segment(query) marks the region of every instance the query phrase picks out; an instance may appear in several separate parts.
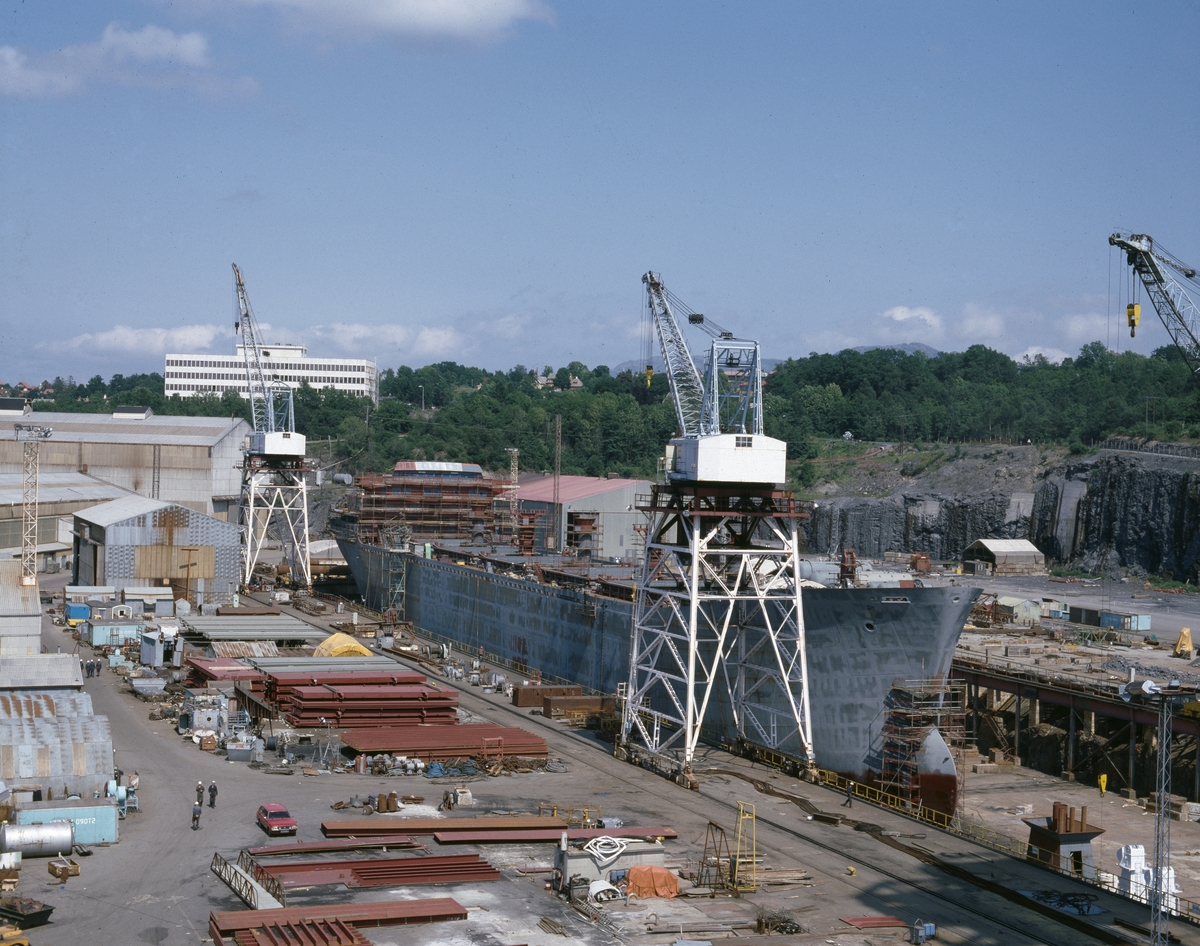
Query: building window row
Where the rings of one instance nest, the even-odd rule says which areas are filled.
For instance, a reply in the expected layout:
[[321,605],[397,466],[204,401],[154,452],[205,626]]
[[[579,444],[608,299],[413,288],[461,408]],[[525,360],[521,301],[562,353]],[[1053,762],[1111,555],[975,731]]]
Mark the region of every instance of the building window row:
[[[373,375],[373,369],[367,365],[357,364],[323,364],[285,363],[290,370],[310,372],[336,372]],[[234,361],[194,360],[188,359],[167,359],[166,367],[180,367],[222,369],[240,369],[244,374],[245,368],[244,362]]]

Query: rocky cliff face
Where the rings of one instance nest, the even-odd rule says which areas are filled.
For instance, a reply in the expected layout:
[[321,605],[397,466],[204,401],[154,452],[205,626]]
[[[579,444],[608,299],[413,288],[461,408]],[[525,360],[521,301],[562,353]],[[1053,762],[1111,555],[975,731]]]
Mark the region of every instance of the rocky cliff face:
[[804,528],[807,551],[818,553],[850,547],[866,558],[881,558],[886,551],[925,552],[935,559],[953,559],[978,538],[1027,538],[1039,547],[1050,560],[1095,572],[1157,573],[1196,579],[1200,564],[1200,465],[1195,460],[1138,453],[1106,452],[1035,473],[1033,463],[1022,469],[1017,451],[1010,451],[998,460],[1004,463],[1003,476],[980,479],[978,467],[971,471],[961,489],[954,489],[954,463],[939,469],[936,483],[910,482],[885,499],[831,498],[820,501]]

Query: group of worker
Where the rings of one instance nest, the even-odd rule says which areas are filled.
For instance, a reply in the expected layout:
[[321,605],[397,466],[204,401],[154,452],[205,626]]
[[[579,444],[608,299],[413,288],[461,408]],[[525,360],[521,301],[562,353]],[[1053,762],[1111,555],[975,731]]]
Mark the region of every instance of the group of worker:
[[98,659],[84,661],[82,668],[88,678],[100,676],[102,661]]
[[[205,792],[205,787],[202,780],[197,782],[196,791],[196,800],[192,810],[192,830],[198,830],[202,811]],[[210,783],[207,789],[209,800],[209,807],[215,809],[218,792],[217,786],[215,780]]]

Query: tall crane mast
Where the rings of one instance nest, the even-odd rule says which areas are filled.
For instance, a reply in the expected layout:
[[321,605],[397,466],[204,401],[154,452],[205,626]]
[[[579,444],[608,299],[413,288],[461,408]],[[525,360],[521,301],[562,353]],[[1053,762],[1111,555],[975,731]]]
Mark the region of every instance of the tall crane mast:
[[[647,292],[647,308],[666,368],[680,430],[665,448],[664,477],[638,505],[649,521],[641,574],[636,592],[629,681],[622,685],[622,729],[616,755],[637,762],[645,761],[684,784],[693,784],[691,766],[703,726],[719,702],[724,702],[741,740],[790,756],[798,769],[813,764],[804,626],[799,575],[798,520],[804,515],[784,483],[786,476],[786,443],[763,435],[761,361],[758,342],[739,338],[688,307],[667,290],[660,276],[650,271],[641,278]],[[676,315],[711,337],[703,372],[695,364]]]
[[237,263],[233,267],[235,298],[235,332],[239,333],[247,370],[248,390],[254,428],[244,448],[242,467],[243,475],[239,510],[242,533],[242,585],[247,587],[268,540],[271,523],[277,523],[284,555],[294,585],[307,589],[311,586],[306,479],[306,438],[295,431],[292,387],[268,374],[263,361],[263,343]]
[[36,549],[37,515],[39,484],[40,444],[52,436],[52,427],[27,424],[14,424],[15,439],[23,443],[23,480],[21,568],[20,585],[34,587],[37,583]]
[[[1118,232],[1110,235],[1109,243],[1125,251],[1127,262],[1140,278],[1157,313],[1190,369],[1193,378],[1200,384],[1200,311],[1170,270],[1175,271],[1190,280],[1195,279],[1197,272],[1154,244],[1150,235]],[[1133,336],[1140,319],[1140,306],[1131,302],[1127,309],[1127,320]]]

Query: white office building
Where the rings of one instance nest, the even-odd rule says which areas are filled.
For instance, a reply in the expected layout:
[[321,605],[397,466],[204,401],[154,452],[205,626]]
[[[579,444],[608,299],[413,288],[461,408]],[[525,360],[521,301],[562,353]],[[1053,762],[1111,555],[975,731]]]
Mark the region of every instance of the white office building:
[[[305,345],[267,345],[262,352],[264,368],[268,382],[276,379],[296,389],[306,380],[311,387],[319,389],[328,387],[371,399],[378,404],[378,381],[375,362],[367,360],[309,357]],[[238,344],[236,355],[191,354],[166,354],[165,359],[165,392],[168,397],[176,394],[183,397],[211,394],[220,395],[228,390],[238,391],[244,398],[249,395],[244,347]]]

